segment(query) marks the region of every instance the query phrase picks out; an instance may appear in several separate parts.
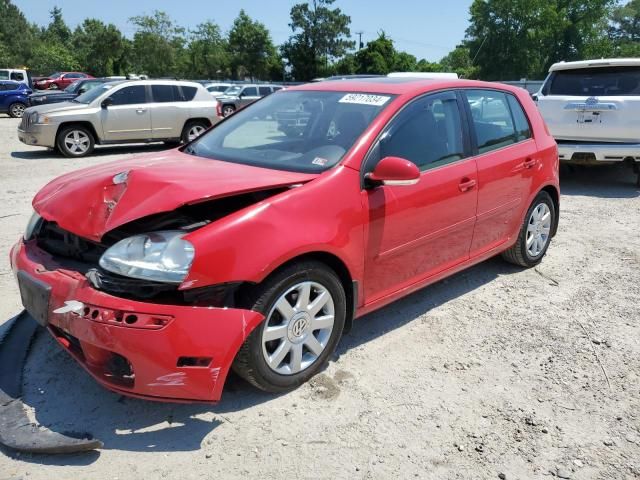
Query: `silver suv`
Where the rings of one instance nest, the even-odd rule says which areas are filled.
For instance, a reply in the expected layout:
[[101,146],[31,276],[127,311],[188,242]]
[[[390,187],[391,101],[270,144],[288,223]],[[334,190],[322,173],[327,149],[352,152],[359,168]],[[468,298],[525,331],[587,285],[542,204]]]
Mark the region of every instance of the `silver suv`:
[[632,166],[640,184],[640,59],[608,59],[557,63],[551,66],[549,75],[538,93],[534,97],[551,133],[558,143],[560,160],[566,163],[581,164],[597,164],[623,162]]
[[224,95],[216,97],[219,103],[220,113],[223,117],[227,117],[236,111],[274,92],[282,89],[284,87],[277,85],[257,84],[247,84],[245,85],[236,85],[225,90]]
[[194,82],[139,80],[133,81],[110,82],[95,88],[69,102],[27,108],[18,129],[18,138],[25,144],[42,146],[57,149],[66,157],[80,157],[90,154],[96,144],[163,142],[172,144],[191,141],[220,119],[216,115],[216,102],[204,87]]

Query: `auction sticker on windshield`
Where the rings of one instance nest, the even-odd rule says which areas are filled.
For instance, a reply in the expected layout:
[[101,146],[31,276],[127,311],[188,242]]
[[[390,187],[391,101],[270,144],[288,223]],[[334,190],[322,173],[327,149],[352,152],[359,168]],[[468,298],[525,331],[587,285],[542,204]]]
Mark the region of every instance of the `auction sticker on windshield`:
[[386,96],[367,94],[361,94],[351,93],[347,94],[339,100],[339,103],[364,104],[362,105],[382,106],[392,97]]

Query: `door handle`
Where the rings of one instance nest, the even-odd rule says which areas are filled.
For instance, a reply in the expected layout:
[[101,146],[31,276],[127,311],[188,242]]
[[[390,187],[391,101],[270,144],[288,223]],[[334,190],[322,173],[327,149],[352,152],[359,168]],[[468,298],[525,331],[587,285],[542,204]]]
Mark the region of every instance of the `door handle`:
[[463,178],[459,184],[459,188],[461,192],[465,192],[470,190],[475,187],[477,183],[475,179],[470,179],[466,177],[464,178]]
[[525,169],[526,168],[529,169],[534,167],[537,163],[537,161],[536,159],[528,158],[524,161],[523,165]]
[[136,112],[139,114],[145,113],[146,111],[146,109],[138,108],[140,109],[136,109]]

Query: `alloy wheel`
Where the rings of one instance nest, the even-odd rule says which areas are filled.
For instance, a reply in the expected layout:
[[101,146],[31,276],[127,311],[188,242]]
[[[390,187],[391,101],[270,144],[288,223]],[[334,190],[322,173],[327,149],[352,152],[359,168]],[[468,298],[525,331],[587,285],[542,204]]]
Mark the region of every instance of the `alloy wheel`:
[[230,106],[227,106],[223,108],[223,116],[226,117],[234,113],[235,109],[234,108]]
[[187,136],[189,142],[192,141],[198,137],[206,130],[204,126],[200,125],[193,125],[189,130]]
[[83,131],[79,130],[70,130],[64,138],[64,144],[69,152],[75,155],[79,155],[83,154],[87,152],[90,146],[90,139],[88,135]]
[[265,326],[262,333],[262,349],[265,361],[271,370],[281,375],[291,375],[301,372],[314,364],[326,347],[330,339],[334,324],[335,312],[334,301],[328,289],[319,283],[307,281],[296,284],[278,298],[267,317]]
[[11,115],[16,118],[21,118],[23,115],[25,110],[25,106],[22,104],[18,103],[11,105]]
[[550,235],[552,215],[547,203],[540,203],[532,211],[528,221],[526,235],[526,246],[528,254],[531,258],[535,258],[543,253],[549,241]]

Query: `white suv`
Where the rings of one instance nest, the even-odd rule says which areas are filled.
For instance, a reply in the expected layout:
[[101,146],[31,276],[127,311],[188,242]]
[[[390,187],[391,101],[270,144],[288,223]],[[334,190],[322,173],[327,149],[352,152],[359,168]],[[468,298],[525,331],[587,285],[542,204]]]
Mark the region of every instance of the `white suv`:
[[577,164],[594,164],[623,162],[632,166],[640,184],[640,58],[634,59],[608,59],[557,63],[551,66],[550,72],[541,89],[534,97],[551,133],[558,143],[560,161]]

